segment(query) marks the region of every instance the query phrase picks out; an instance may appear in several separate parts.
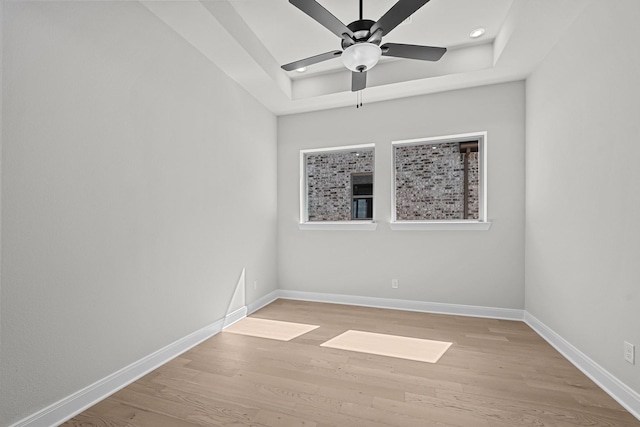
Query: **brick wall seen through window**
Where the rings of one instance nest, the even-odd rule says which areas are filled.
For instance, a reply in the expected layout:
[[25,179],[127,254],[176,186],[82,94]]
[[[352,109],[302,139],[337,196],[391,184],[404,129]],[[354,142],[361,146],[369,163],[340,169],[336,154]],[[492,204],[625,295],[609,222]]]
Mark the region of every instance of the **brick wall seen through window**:
[[348,221],[356,219],[372,219],[373,205],[373,184],[374,152],[373,148],[365,148],[334,151],[323,151],[306,153],[303,160],[306,177],[306,197],[308,221]]
[[395,186],[395,220],[443,220],[480,219],[479,196],[479,149],[478,141],[457,141],[401,145],[395,145],[394,150]]

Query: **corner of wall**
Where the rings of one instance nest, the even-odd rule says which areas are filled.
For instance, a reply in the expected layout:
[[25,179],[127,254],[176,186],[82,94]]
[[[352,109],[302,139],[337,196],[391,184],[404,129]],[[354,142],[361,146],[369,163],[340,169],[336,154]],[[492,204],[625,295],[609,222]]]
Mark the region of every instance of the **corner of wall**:
[[[3,106],[4,102],[3,91],[3,70],[4,58],[3,53],[4,43],[4,39],[3,35],[4,31],[4,1],[0,1],[0,383],[4,383],[3,378],[4,369],[2,363],[2,323],[2,254],[2,224],[3,220],[2,211],[2,204],[3,194],[2,187],[3,163],[2,159],[4,127],[3,126]],[[0,416],[4,408],[0,407]],[[2,400],[2,393],[0,390],[0,400]]]

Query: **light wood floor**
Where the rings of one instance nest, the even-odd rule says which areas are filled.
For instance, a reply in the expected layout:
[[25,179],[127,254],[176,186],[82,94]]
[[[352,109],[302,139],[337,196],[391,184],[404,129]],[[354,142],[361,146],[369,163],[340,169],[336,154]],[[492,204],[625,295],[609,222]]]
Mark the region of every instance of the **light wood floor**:
[[[262,318],[320,325],[318,329],[288,342],[283,342],[222,332],[69,421],[63,426],[148,426],[152,427],[223,426],[348,426],[451,426],[490,427],[542,426],[640,426],[640,422],[607,395],[522,322],[461,317],[283,300],[279,300],[252,315]],[[454,342],[436,365],[320,347],[321,343],[350,329]]]

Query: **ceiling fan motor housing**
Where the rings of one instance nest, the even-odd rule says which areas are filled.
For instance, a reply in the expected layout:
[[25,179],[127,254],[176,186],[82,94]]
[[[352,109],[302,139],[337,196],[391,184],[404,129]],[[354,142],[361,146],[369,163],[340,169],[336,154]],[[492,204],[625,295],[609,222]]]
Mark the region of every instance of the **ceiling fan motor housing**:
[[357,20],[346,26],[352,31],[354,35],[353,39],[350,37],[343,37],[341,43],[343,50],[354,44],[368,41],[377,45],[379,45],[381,41],[381,38],[377,38],[373,40],[369,40],[371,36],[370,28],[375,24],[375,21],[369,20]]

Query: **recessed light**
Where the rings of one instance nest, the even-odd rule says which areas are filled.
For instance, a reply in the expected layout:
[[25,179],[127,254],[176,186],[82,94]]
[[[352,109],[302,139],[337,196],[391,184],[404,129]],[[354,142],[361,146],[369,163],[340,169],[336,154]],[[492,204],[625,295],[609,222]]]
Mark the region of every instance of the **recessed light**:
[[485,33],[485,29],[481,27],[472,31],[469,35],[472,38],[477,38],[481,36]]
[[306,67],[302,67],[295,70],[298,71],[296,72],[302,73],[306,71],[307,69]]
[[400,25],[404,25],[411,24],[412,22],[412,16],[410,16],[405,19],[405,20],[400,23]]

